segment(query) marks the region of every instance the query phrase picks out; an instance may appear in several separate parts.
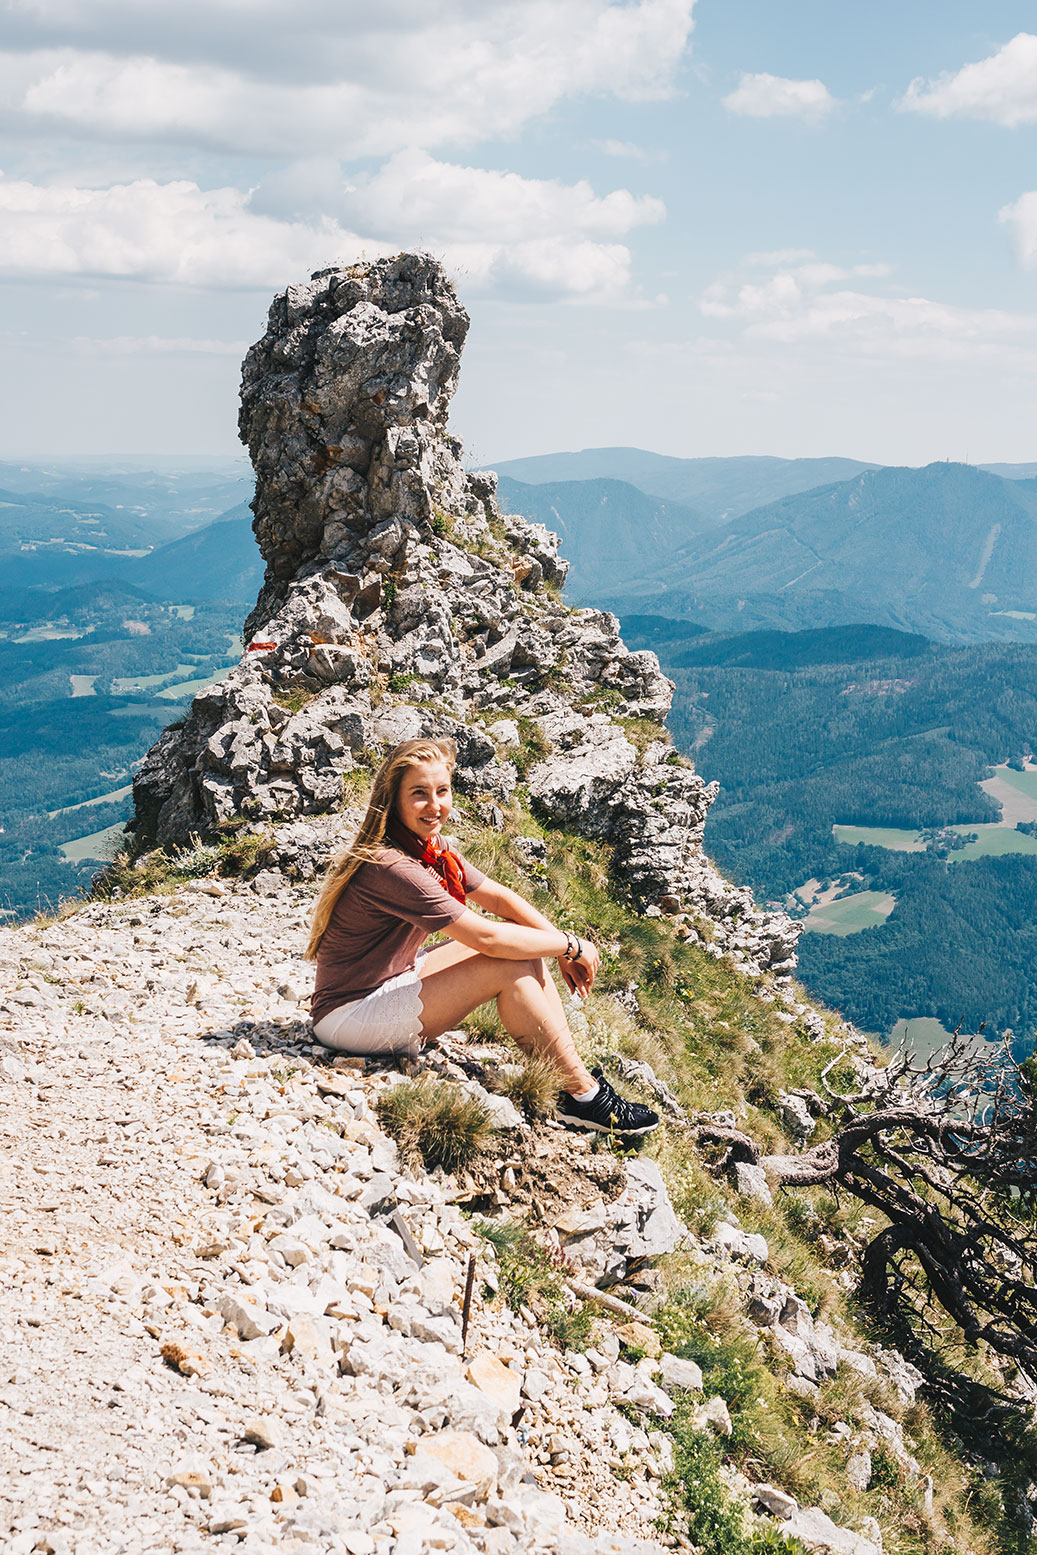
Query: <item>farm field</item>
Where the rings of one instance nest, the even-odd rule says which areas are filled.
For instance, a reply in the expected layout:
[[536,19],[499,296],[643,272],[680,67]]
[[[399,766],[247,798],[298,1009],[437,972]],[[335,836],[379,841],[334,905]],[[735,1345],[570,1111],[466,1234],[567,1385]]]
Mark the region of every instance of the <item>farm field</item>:
[[202,677],[177,683],[156,692],[156,696],[164,700],[177,701],[187,698],[225,678],[236,665],[236,661]]
[[977,833],[977,841],[969,844],[949,856],[949,862],[966,862],[977,858],[1002,856],[1008,854],[1037,854],[1037,839],[1017,831],[1014,827],[995,824],[988,825],[956,826],[952,829],[962,834]]
[[128,784],[78,804],[48,812],[49,819],[53,819],[61,815],[71,815],[83,810],[123,799],[130,795],[132,791],[132,784]]
[[853,826],[836,824],[832,827],[836,841],[852,846],[864,844],[905,852],[921,852],[924,848],[917,831],[885,827]]
[[[985,857],[995,857],[1010,854],[1037,854],[1037,839],[1015,830],[1015,826],[994,822],[955,825],[947,829],[962,835],[976,835],[976,840],[947,856],[950,863],[966,862]],[[896,828],[837,826],[832,829],[837,841],[851,845],[866,844],[901,852],[922,852],[925,846],[920,833]]]
[[120,822],[96,832],[72,840],[61,845],[59,851],[70,862],[77,863],[87,860],[104,862],[110,859],[115,851],[116,840],[125,834],[125,822]]
[[1001,806],[1001,823],[1011,826],[1021,821],[1025,822],[1037,820],[1037,767],[1028,765],[1023,771],[1014,770],[1005,764],[996,766],[992,777],[981,782],[980,787]]
[[[915,1017],[898,1021],[889,1036],[881,1039],[891,1050],[896,1051],[905,1046],[915,1059],[925,1060],[951,1042],[952,1034],[936,1017]],[[995,1056],[999,1045],[996,1040],[988,1041],[984,1035],[977,1033],[969,1036],[967,1051],[985,1053]]]
[[884,923],[897,903],[892,893],[875,891],[860,891],[816,907],[804,919],[805,930],[809,932],[846,936]]
[[199,665],[179,663],[172,669],[149,675],[119,677],[112,679],[112,694],[117,695],[130,694],[168,683],[172,677],[180,676],[185,677],[197,671]]

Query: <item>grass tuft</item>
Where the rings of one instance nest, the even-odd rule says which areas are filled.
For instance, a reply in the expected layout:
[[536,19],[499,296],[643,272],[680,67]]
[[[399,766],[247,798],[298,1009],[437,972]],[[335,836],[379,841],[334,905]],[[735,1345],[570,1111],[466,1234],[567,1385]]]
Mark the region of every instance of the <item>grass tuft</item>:
[[564,1276],[567,1266],[562,1255],[554,1257],[537,1243],[529,1231],[521,1226],[476,1220],[472,1226],[496,1250],[501,1292],[514,1311],[524,1306],[533,1312],[540,1324],[562,1350],[583,1350],[590,1343],[595,1317],[587,1305],[581,1304],[571,1311],[565,1299]]
[[420,1159],[427,1168],[441,1167],[448,1172],[470,1165],[487,1146],[492,1129],[490,1114],[482,1102],[464,1093],[452,1083],[423,1076],[417,1080],[401,1082],[378,1099],[376,1109],[380,1122],[395,1139],[405,1158]]
[[508,1099],[531,1119],[553,1114],[554,1105],[563,1083],[562,1073],[549,1058],[531,1054],[518,1066],[509,1066],[491,1075],[493,1088]]

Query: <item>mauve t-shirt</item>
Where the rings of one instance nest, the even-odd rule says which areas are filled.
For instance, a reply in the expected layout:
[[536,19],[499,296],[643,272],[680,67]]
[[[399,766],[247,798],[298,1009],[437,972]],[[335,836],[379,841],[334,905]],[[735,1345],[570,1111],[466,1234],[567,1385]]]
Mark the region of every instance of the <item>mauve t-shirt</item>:
[[[418,950],[427,937],[457,921],[466,906],[448,893],[438,876],[412,857],[388,848],[379,861],[362,864],[336,902],[319,947],[311,1016],[314,1025],[333,1010],[366,996],[388,979],[414,967]],[[468,892],[477,889],[487,877],[460,855]]]

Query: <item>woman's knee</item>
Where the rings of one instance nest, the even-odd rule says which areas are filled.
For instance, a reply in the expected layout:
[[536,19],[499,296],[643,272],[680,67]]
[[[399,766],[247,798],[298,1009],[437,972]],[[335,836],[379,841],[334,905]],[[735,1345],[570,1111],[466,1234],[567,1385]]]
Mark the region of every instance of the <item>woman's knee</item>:
[[507,982],[511,984],[530,978],[542,984],[545,976],[543,960],[527,959],[502,962]]

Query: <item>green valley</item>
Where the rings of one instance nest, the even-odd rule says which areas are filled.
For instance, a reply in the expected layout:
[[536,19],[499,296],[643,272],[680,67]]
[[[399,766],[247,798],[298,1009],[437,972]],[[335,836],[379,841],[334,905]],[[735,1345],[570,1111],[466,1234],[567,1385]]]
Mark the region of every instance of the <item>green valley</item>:
[[1028,758],[1037,745],[1037,654],[1023,644],[937,645],[913,634],[850,626],[795,633],[764,631],[728,636],[678,636],[675,623],[640,617],[623,622],[630,647],[654,647],[677,686],[671,723],[676,740],[722,788],[706,826],[706,847],[731,874],[806,921],[800,948],[801,974],[813,992],[845,1011],[863,1028],[889,1033],[901,1018],[937,1017],[951,1030],[964,1018],[967,1026],[1014,1032],[1021,1047],[1030,1045],[1037,1018],[1032,968],[1037,942],[1037,801],[1037,767]]

